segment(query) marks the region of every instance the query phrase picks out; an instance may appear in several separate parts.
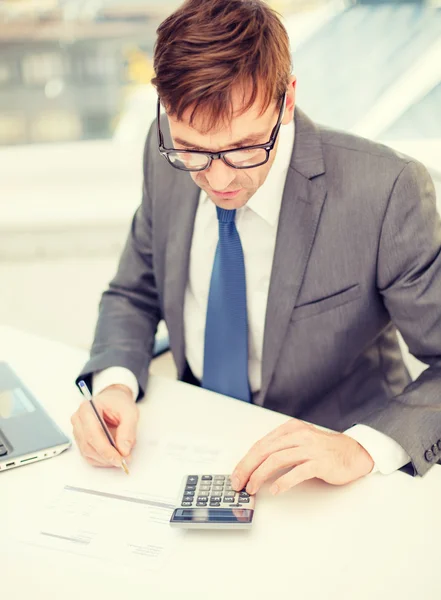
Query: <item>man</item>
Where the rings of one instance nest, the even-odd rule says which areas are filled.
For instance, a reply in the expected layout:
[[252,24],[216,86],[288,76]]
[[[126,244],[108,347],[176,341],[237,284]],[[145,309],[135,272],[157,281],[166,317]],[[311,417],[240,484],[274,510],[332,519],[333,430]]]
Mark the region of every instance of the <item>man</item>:
[[[387,474],[410,463],[414,474],[424,475],[441,451],[441,231],[432,182],[422,164],[369,141],[317,126],[295,106],[296,79],[292,77],[288,36],[277,16],[260,0],[189,0],[159,26],[154,59],[156,77],[153,81],[165,114],[152,125],[145,145],[143,199],[135,216],[117,274],[103,296],[91,357],[80,376],[90,379],[98,407],[114,430],[119,453],[128,458],[136,438],[137,409],[135,401],[143,396],[157,323],[163,317],[168,325],[173,356],[182,380],[290,415],[294,418],[255,444],[233,471],[233,487],[255,493],[266,480],[284,470],[270,490],[279,493],[309,478],[318,477],[332,484],[345,484],[376,470]],[[96,466],[120,465],[121,456],[109,445],[92,412],[84,403],[72,418],[76,440],[87,461]],[[399,349],[396,327],[401,331],[412,353],[430,366],[416,381],[412,383]],[[315,428],[310,422],[327,427],[331,432]]]

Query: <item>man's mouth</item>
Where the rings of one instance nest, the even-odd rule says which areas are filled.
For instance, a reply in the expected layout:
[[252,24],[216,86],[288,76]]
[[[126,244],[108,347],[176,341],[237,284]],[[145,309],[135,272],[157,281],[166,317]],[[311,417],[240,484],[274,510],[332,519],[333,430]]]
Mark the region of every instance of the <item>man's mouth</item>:
[[241,190],[240,189],[236,190],[227,192],[220,192],[212,190],[212,192],[216,197],[221,198],[232,198],[236,196]]

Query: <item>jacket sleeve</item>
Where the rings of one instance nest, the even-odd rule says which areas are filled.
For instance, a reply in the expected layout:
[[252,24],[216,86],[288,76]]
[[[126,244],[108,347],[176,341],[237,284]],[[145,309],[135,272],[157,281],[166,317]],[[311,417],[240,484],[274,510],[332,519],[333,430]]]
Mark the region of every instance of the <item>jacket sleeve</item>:
[[135,375],[139,386],[138,400],[144,395],[150,361],[152,357],[154,338],[158,323],[162,317],[155,279],[153,260],[152,235],[152,222],[151,218],[152,204],[149,192],[149,178],[154,128],[152,124],[145,146],[143,161],[143,184],[142,203],[135,213],[124,249],[119,264],[117,273],[102,296],[99,309],[99,315],[90,357],[76,381],[82,378],[88,380],[90,389],[92,373],[114,366],[125,367]]
[[384,407],[367,416],[363,423],[389,436],[398,442],[411,458],[414,474],[422,475],[441,458],[441,223],[436,208],[435,192],[432,180],[424,166],[414,161],[406,164],[398,176],[391,192],[383,221],[378,253],[377,284],[392,319],[401,333],[412,354],[429,366],[418,379],[410,384]]

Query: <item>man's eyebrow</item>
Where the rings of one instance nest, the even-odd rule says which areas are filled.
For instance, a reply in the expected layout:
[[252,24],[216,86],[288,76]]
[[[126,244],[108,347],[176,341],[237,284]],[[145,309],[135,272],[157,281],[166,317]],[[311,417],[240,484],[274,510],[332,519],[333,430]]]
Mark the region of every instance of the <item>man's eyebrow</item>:
[[[266,132],[262,133],[259,133],[248,136],[228,146],[228,149],[237,148],[250,145],[257,144],[266,134]],[[186,148],[195,150],[206,151],[214,151],[207,148],[203,148],[201,147],[186,141],[178,137],[174,138],[175,143]]]

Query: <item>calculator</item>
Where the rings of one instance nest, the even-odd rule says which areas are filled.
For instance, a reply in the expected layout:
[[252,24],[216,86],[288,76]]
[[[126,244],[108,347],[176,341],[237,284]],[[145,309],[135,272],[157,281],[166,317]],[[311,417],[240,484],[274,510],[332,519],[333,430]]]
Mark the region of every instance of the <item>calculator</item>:
[[202,474],[204,475],[189,475],[184,478],[180,490],[177,503],[170,520],[171,526],[189,529],[235,529],[250,528],[253,520],[255,501],[255,497],[249,495],[244,489],[237,493],[232,489],[230,475],[224,475]]

